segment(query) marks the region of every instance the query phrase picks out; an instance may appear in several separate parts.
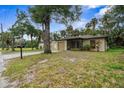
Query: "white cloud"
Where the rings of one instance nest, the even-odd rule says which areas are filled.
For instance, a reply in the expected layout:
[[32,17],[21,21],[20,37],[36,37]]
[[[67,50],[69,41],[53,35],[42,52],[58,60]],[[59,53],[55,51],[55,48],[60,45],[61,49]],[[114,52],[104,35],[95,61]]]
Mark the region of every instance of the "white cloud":
[[100,5],[87,5],[87,7],[86,5],[87,9],[92,9],[100,7]]
[[[81,29],[79,28],[84,28],[86,24],[89,20],[83,19],[79,20],[81,21],[77,21],[73,23],[72,24],[72,25],[74,29],[78,28]],[[52,23],[51,26],[51,32],[63,30],[67,29],[66,28],[66,26],[62,24],[54,23]]]
[[84,28],[86,24],[86,23],[89,21],[85,19],[81,19],[81,20],[73,23],[72,25],[74,29],[79,28]]
[[102,8],[99,12],[95,14],[95,17],[99,17],[98,18],[103,16],[111,7],[109,6],[105,6],[107,7]]

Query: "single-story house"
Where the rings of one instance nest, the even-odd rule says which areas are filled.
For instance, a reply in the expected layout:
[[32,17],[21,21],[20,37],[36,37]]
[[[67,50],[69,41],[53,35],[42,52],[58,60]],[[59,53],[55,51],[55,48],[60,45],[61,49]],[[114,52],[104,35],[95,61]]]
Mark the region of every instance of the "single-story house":
[[67,37],[57,41],[51,41],[51,50],[54,51],[59,51],[57,52],[67,50],[79,49],[80,50],[84,48],[88,47],[90,51],[106,51],[107,49],[107,36],[103,36],[99,35],[98,36],[88,35],[82,35],[84,36],[79,36]]

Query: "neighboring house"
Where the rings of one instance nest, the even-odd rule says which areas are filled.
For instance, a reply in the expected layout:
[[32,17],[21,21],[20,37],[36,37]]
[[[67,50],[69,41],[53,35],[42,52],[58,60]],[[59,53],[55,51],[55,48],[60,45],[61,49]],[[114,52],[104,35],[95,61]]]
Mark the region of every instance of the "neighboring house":
[[51,41],[51,49],[52,51],[56,51],[60,52],[58,51],[73,50],[83,50],[83,48],[89,47],[89,50],[92,51],[106,51],[107,49],[107,36],[99,36],[101,35],[97,36],[87,35],[82,35],[84,36],[67,37],[57,41]]
[[43,41],[40,42],[38,47],[40,48],[38,49],[43,49],[44,45]]

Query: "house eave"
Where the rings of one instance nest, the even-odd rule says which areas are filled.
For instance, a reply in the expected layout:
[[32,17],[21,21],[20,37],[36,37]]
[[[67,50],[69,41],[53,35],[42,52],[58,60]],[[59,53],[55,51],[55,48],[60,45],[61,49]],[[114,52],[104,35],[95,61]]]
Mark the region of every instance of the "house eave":
[[90,39],[96,39],[103,38],[107,38],[107,36],[76,36],[74,37],[68,37],[60,39],[62,40],[66,40],[79,39],[85,39],[83,40]]

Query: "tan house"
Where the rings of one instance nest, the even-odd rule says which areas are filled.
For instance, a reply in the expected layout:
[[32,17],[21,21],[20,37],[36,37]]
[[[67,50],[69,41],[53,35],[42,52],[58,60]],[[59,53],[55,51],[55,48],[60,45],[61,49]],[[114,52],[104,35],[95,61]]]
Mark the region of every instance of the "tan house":
[[56,52],[67,50],[72,50],[76,49],[80,50],[87,47],[87,49],[88,47],[90,51],[106,51],[107,49],[107,38],[106,36],[102,36],[98,35],[100,36],[85,35],[84,36],[80,36],[70,37],[64,38],[60,40],[56,41],[51,41],[51,50],[54,51],[58,51]]

